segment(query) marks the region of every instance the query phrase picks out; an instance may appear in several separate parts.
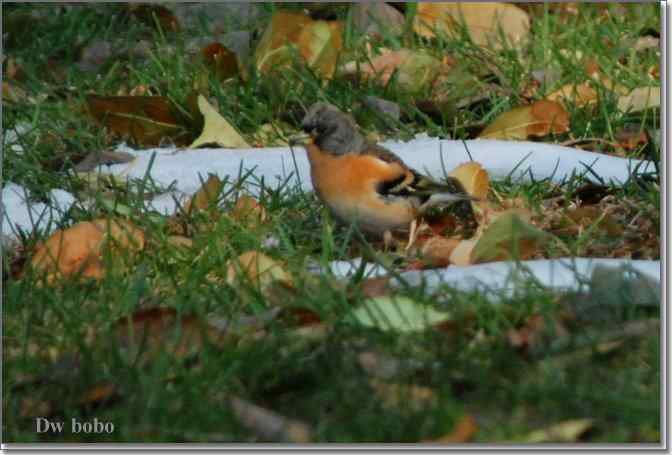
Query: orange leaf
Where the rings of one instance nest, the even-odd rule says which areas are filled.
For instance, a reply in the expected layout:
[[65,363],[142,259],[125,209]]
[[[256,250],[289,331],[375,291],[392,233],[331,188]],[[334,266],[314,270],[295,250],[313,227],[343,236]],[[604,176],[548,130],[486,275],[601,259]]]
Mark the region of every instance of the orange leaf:
[[38,245],[31,260],[32,267],[47,272],[48,276],[47,280],[51,283],[58,276],[68,277],[80,273],[84,277],[98,279],[103,277],[104,272],[102,256],[104,247],[110,239],[114,246],[130,251],[140,250],[144,248],[144,234],[129,222],[99,219],[89,222],[80,222],[65,230],[58,230],[44,242]]

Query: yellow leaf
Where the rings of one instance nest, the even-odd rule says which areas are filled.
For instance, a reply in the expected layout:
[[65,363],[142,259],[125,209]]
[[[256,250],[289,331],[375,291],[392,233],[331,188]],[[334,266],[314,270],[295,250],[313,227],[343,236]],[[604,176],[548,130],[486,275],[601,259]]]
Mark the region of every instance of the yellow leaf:
[[255,52],[254,59],[256,68],[263,73],[286,66],[291,63],[293,54],[297,52],[308,65],[327,78],[331,78],[335,70],[338,54],[342,46],[342,24],[338,22],[314,21],[309,17],[303,14],[283,11],[278,11],[272,18],[260,40]]
[[551,133],[559,134],[569,131],[569,114],[560,104],[554,101],[540,100],[531,105],[515,108],[510,111],[501,114],[487,127],[480,133],[479,138],[488,139],[523,140],[531,136],[543,137]]
[[234,285],[238,283],[248,281],[262,290],[267,289],[267,287],[277,280],[292,287],[292,278],[284,269],[280,263],[262,253],[255,251],[249,251],[242,254],[228,265],[226,282],[229,284]]
[[460,25],[464,24],[473,42],[478,45],[484,47],[492,44],[495,49],[501,48],[500,30],[513,45],[521,44],[528,36],[530,25],[530,19],[527,13],[516,6],[504,3],[462,3],[436,2],[419,2],[417,6],[417,10],[413,25],[414,30],[418,35],[428,38],[434,38],[436,30],[450,37],[459,36]]
[[448,175],[460,181],[465,190],[471,195],[479,199],[485,199],[490,191],[488,171],[485,171],[480,163],[474,162],[468,162],[461,165],[452,170]]
[[554,424],[544,429],[535,431],[523,438],[523,442],[530,443],[567,442],[575,442],[583,434],[593,426],[593,419],[580,419],[570,420]]
[[204,126],[201,134],[188,148],[194,148],[206,144],[216,144],[225,148],[249,148],[250,146],[230,124],[227,120],[222,117],[208,102],[204,96],[198,95],[198,106],[200,111],[204,117]]

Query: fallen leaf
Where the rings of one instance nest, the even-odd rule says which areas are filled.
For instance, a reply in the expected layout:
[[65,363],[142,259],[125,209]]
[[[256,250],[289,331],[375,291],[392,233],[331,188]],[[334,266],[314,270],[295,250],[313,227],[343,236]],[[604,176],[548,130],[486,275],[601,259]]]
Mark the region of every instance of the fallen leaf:
[[113,56],[113,47],[107,40],[95,40],[82,49],[79,61],[77,65],[78,68],[84,71],[90,72],[98,70],[101,66]]
[[249,148],[250,146],[230,124],[227,120],[222,117],[208,102],[205,96],[198,94],[198,106],[200,111],[204,118],[204,126],[201,134],[188,148],[195,148],[207,144],[216,144],[225,148]]
[[451,263],[450,257],[460,242],[460,240],[452,238],[447,238],[440,236],[434,236],[423,243],[421,250],[421,256],[424,262],[433,267],[445,267]]
[[227,268],[226,282],[231,285],[239,284],[242,282],[249,282],[263,290],[268,288],[273,282],[279,281],[291,287],[294,282],[291,277],[280,263],[262,253],[255,251],[249,251],[242,254],[235,260],[230,263]]
[[263,224],[267,219],[267,214],[266,209],[253,197],[248,195],[244,195],[239,197],[230,213],[231,218],[246,226],[251,228]]
[[520,210],[510,209],[501,213],[484,229],[475,244],[471,253],[471,263],[474,264],[514,258],[523,259],[529,259],[537,252],[538,248],[548,240],[550,235],[530,224],[525,219]]
[[621,112],[638,112],[653,108],[660,108],[660,87],[641,87],[633,89],[628,95],[620,96],[616,105]]
[[501,114],[477,137],[486,139],[524,140],[531,136],[543,137],[551,133],[556,134],[566,133],[569,129],[569,114],[560,104],[554,101],[540,100],[531,105],[515,108],[510,111]]
[[144,146],[158,146],[164,138],[169,138],[179,143],[185,140],[186,131],[178,120],[177,110],[167,98],[150,96],[135,97],[131,96],[108,97],[88,95],[87,100],[89,111],[96,121],[113,132],[122,136],[131,138],[136,144]]
[[561,442],[575,442],[586,432],[593,426],[593,419],[577,419],[560,422],[543,429],[535,431],[522,438],[522,441],[526,443],[538,443]]
[[521,9],[511,4],[491,2],[473,3],[425,2],[419,2],[413,24],[414,31],[419,35],[426,38],[434,38],[437,31],[451,38],[458,38],[460,27],[463,23],[473,42],[478,45],[484,47],[492,45],[496,50],[501,48],[500,30],[508,41],[515,46],[521,45],[526,39],[529,33],[530,19],[527,13]]
[[478,430],[477,422],[471,414],[464,414],[456,424],[452,432],[434,440],[424,441],[428,443],[450,444],[470,442]]
[[24,101],[27,97],[27,93],[21,88],[14,84],[11,84],[6,81],[2,81],[2,98],[3,102],[18,103]]
[[632,48],[637,52],[647,49],[654,48],[660,48],[660,39],[653,36],[647,35],[638,38]]
[[434,403],[436,399],[434,391],[427,387],[410,384],[404,384],[388,383],[378,379],[370,379],[369,384],[376,396],[385,407],[395,409],[410,410],[414,412],[418,412],[429,407]]
[[466,192],[472,196],[479,199],[483,199],[487,198],[490,189],[488,172],[484,170],[480,163],[472,161],[473,162],[464,163],[452,170],[448,175],[455,178],[460,181]]
[[615,133],[615,138],[623,149],[630,151],[638,149],[644,146],[650,141],[646,131],[641,129],[637,125],[629,126],[631,125],[626,125]]
[[113,327],[118,345],[128,358],[146,363],[165,353],[180,359],[184,359],[200,352],[205,344],[212,343],[218,344],[225,340],[226,331],[208,323],[193,315],[181,315],[173,308],[156,306],[148,308],[141,308],[129,316],[124,316],[117,320]]
[[53,405],[48,401],[29,396],[27,396],[21,399],[19,413],[19,418],[33,418],[50,416],[53,411]]
[[581,107],[596,103],[598,98],[598,92],[592,87],[590,82],[586,82],[577,85],[575,84],[567,84],[546,96],[546,99],[550,101],[559,102],[565,100],[573,102],[576,106]]
[[476,245],[477,241],[470,239],[468,240],[461,240],[458,244],[453,250],[449,258],[450,263],[459,266],[466,266],[472,264],[472,253]]
[[158,24],[163,31],[175,31],[179,30],[179,22],[171,10],[164,6],[155,4],[134,4],[133,3],[125,5],[127,12],[149,26],[154,27]]
[[361,292],[363,296],[369,298],[378,297],[382,296],[387,295],[391,292],[390,283],[390,277],[379,277],[377,278],[369,278],[361,282]]
[[233,397],[229,401],[231,407],[234,413],[243,425],[265,440],[276,442],[307,443],[312,441],[312,429],[305,423],[295,419],[291,419],[237,397]]
[[387,36],[398,36],[402,34],[405,23],[404,15],[392,6],[384,2],[358,2],[353,5],[351,9],[352,21],[353,27],[358,33],[380,38]]
[[47,273],[47,280],[50,284],[59,276],[68,277],[81,273],[82,277],[98,279],[104,276],[103,252],[106,245],[114,247],[114,251],[124,250],[130,252],[142,250],[145,242],[143,232],[133,226],[129,221],[98,219],[90,222],[80,222],[65,230],[59,230],[54,233],[44,242],[37,246],[30,263],[33,268]]
[[178,235],[171,235],[166,238],[166,242],[170,245],[179,249],[183,248],[186,249],[192,248],[193,244],[193,240],[187,237]]
[[595,206],[584,206],[563,212],[562,217],[552,228],[552,232],[557,235],[559,234],[566,235],[576,235],[593,226],[603,231],[611,237],[617,238],[623,236],[624,228],[610,214]]
[[222,191],[224,184],[217,175],[210,173],[207,180],[185,205],[184,211],[189,214],[195,213],[200,211],[215,210],[216,212],[218,199]]
[[446,65],[438,59],[424,52],[407,49],[392,50],[388,49],[381,49],[382,54],[372,58],[366,62],[350,62],[344,65],[341,71],[341,75],[357,75],[367,79],[376,79],[385,85],[389,82],[393,74],[397,73],[397,82],[400,88],[415,93],[434,81],[442,71],[447,71]]
[[342,46],[342,23],[334,21],[330,22],[320,20],[316,21],[303,14],[278,10],[273,16],[259,42],[254,55],[254,59],[257,70],[263,73],[284,68],[291,63],[295,54],[299,55],[307,65],[326,78],[331,78],[335,70],[338,56]]
[[105,382],[96,385],[89,389],[82,395],[78,401],[80,406],[96,406],[101,404],[114,398],[115,394],[118,392],[116,387],[113,383]]
[[355,308],[347,315],[346,319],[366,327],[376,328],[384,331],[407,332],[414,332],[421,331],[450,319],[450,314],[443,312],[439,312],[428,306],[419,304],[407,297],[401,296],[382,296],[365,300],[362,304]]
[[225,80],[229,78],[237,76],[239,73],[239,63],[236,54],[231,51],[220,43],[214,42],[203,48],[201,52],[205,62],[215,73],[220,80]]

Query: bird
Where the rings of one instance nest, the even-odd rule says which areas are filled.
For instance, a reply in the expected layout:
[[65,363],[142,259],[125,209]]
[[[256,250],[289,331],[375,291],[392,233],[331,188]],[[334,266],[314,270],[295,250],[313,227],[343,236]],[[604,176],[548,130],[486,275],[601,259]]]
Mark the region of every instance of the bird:
[[408,247],[413,243],[418,217],[432,207],[446,206],[459,201],[477,200],[467,193],[461,183],[453,177],[447,177],[446,182],[438,182],[407,166],[402,159],[389,150],[366,139],[354,119],[332,104],[325,102],[318,102],[309,107],[301,123],[305,139],[311,139],[303,143],[310,165],[311,179],[318,198],[326,205],[338,221],[347,224],[356,223],[364,233],[385,238],[387,242],[393,231],[410,231]]

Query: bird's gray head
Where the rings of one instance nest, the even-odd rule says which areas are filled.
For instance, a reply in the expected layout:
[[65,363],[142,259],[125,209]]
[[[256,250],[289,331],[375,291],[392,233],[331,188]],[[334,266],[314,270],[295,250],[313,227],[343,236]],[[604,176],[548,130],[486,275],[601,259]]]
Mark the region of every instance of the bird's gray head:
[[342,112],[334,105],[324,102],[319,102],[314,104],[310,107],[302,121],[301,125],[302,129],[312,137],[315,144],[322,150],[335,154],[356,153],[362,151],[365,146],[365,139],[352,117]]

